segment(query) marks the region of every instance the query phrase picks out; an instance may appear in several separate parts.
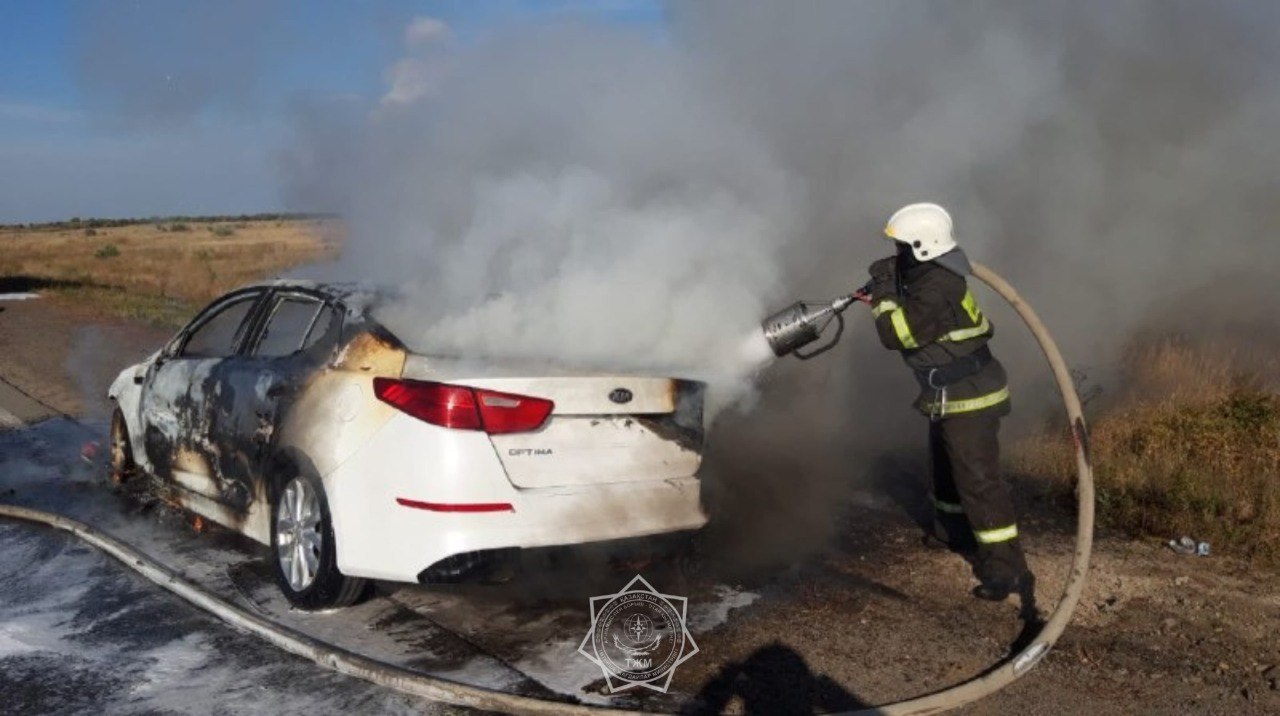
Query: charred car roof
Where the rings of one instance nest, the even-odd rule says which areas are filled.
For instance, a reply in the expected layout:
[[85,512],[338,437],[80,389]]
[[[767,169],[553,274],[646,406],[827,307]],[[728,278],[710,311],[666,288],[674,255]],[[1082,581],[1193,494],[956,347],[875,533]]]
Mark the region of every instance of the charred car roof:
[[301,279],[275,279],[246,285],[245,288],[295,289],[322,294],[343,304],[349,312],[367,315],[368,311],[389,293],[388,291],[366,283],[356,282],[324,282]]

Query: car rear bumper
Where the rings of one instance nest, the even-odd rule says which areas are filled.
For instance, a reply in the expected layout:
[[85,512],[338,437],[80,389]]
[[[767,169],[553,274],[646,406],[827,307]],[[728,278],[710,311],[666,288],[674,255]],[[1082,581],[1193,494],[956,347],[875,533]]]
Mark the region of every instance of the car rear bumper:
[[[447,557],[490,550],[560,546],[663,534],[699,528],[708,522],[700,501],[700,480],[695,476],[656,480],[524,489],[513,487],[484,434],[438,429],[398,415],[359,451],[324,480],[335,532],[338,568],[346,575],[415,583],[423,571]],[[480,507],[477,511],[447,511]]]
[[688,549],[690,542],[699,530],[691,529],[654,535],[607,540],[576,545],[556,545],[548,547],[490,549],[450,556],[435,563],[418,574],[417,581],[421,584],[450,584],[489,579],[505,580],[510,571],[532,568],[542,570],[553,565],[591,565],[603,559],[615,568],[636,563],[648,563],[655,559],[669,559]]
[[424,570],[451,556],[501,549],[561,546],[645,536],[695,529],[708,522],[700,506],[698,478],[690,477],[653,483],[624,483],[563,490],[511,490],[512,511],[444,513],[403,506],[393,502],[375,519],[347,521],[339,538],[338,567],[346,575],[398,581],[417,581]]

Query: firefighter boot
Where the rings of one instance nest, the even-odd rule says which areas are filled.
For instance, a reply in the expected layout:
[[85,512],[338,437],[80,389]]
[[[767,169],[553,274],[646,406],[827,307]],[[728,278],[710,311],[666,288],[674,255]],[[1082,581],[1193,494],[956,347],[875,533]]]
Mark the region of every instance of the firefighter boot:
[[976,572],[981,584],[973,589],[973,596],[990,601],[1003,601],[1014,592],[1025,597],[1034,595],[1035,578],[1028,568],[1019,542],[1015,540],[989,545],[984,545],[979,549]]
[[1028,570],[1009,581],[996,581],[984,582],[975,587],[972,592],[974,596],[980,599],[997,602],[1006,600],[1010,595],[1017,593],[1022,598],[1024,603],[1034,602],[1035,580],[1034,574]]

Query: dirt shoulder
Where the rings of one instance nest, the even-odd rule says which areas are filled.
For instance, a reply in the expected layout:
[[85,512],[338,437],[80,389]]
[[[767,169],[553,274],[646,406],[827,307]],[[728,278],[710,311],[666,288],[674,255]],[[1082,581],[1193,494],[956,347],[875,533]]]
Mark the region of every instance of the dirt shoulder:
[[[734,618],[700,638],[701,652],[678,670],[674,688],[701,695],[703,705],[756,712],[840,710],[931,692],[978,674],[1005,656],[1021,630],[1015,603],[989,604],[967,596],[973,581],[966,563],[956,555],[922,549],[914,525],[891,509],[856,509],[839,543],[787,569],[743,581],[738,587],[759,596],[734,611]],[[1280,574],[1225,556],[1203,558],[1178,556],[1161,544],[1103,536],[1096,545],[1088,587],[1075,617],[1056,649],[1017,684],[961,712],[971,714],[1280,713]],[[120,368],[149,354],[170,332],[119,319],[107,319],[45,299],[0,302],[0,376],[60,411],[76,414],[100,410],[99,396]],[[1051,522],[1028,522],[1028,552],[1040,580],[1041,607],[1048,611],[1063,588],[1072,549],[1072,537]]]
[[[1034,671],[1011,687],[963,711],[972,714],[1217,713],[1280,713],[1280,643],[1273,632],[1280,623],[1280,575],[1255,571],[1236,559],[1182,557],[1157,544],[1103,537],[1096,546],[1088,585],[1073,621],[1054,650]],[[791,590],[776,594],[725,637],[725,644],[707,644],[707,650],[730,649],[746,655],[777,639],[804,656],[813,672],[830,678],[860,703],[880,703],[931,691],[976,675],[1005,655],[1020,631],[1014,603],[991,605],[968,597],[972,581],[967,565],[954,555],[920,549],[914,528],[899,521],[848,534],[849,546],[808,569]],[[1064,585],[1073,544],[1066,534],[1032,532],[1027,549],[1038,578],[1042,610],[1052,608]],[[857,554],[878,539],[883,546],[871,554]]]
[[172,335],[172,331],[145,323],[111,317],[95,310],[57,297],[0,301],[0,377],[54,411],[97,419],[102,417],[107,386],[124,367],[145,357],[158,348]]

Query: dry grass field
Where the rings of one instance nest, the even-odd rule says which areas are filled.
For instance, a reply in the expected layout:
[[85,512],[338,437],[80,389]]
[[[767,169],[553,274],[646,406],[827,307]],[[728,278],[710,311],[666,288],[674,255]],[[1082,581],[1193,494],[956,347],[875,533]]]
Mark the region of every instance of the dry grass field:
[[293,267],[336,256],[343,234],[342,223],[335,219],[287,218],[281,219],[158,220],[115,226],[90,226],[90,222],[0,228],[0,291],[36,289],[59,301],[107,314],[142,320],[170,327],[180,325],[200,306],[228,289],[278,274]]
[[[1280,561],[1280,400],[1274,383],[1280,363],[1272,358],[1269,365],[1243,359],[1224,342],[1191,342],[1165,338],[1135,344],[1124,356],[1124,391],[1092,411],[1091,443],[1101,523],[1133,534],[1166,538],[1187,535],[1210,541],[1216,549],[1272,563]],[[1049,434],[1017,444],[1012,456],[1018,474],[1049,478],[1065,493],[1074,480],[1070,441]]]

